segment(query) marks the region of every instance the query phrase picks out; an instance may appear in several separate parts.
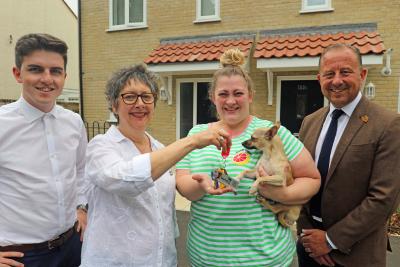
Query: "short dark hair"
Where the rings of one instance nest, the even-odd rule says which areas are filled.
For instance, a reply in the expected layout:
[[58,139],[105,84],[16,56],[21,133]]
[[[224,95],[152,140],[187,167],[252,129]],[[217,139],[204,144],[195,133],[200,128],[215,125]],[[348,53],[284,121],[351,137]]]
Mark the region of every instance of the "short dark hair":
[[67,53],[68,47],[66,43],[60,39],[51,35],[43,33],[30,33],[32,34],[27,34],[21,37],[17,42],[15,48],[15,63],[16,67],[20,69],[23,61],[23,57],[27,56],[35,51],[40,50],[55,52],[59,54],[63,57],[64,61],[64,67],[66,70],[67,60]]
[[332,50],[341,49],[350,49],[356,56],[359,66],[360,70],[362,67],[362,59],[360,51],[358,48],[349,44],[341,43],[337,43],[335,44],[330,45],[323,50],[320,56],[319,61],[319,69],[321,68],[321,64],[322,60],[326,53],[327,53]]
[[[149,70],[145,64],[137,64],[135,65],[129,66],[118,70],[112,74],[111,78],[107,81],[105,93],[108,106],[109,110],[113,113],[113,106],[118,107],[118,99],[122,90],[132,79],[136,82],[142,83],[148,87],[155,96],[154,106],[156,104],[158,97],[160,82],[160,77],[153,72]],[[118,120],[118,115],[114,113],[115,116]]]

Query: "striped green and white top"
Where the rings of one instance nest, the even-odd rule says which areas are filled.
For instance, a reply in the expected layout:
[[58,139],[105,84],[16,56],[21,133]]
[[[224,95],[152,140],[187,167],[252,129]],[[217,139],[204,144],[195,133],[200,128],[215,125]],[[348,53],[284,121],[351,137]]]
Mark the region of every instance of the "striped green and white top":
[[[222,195],[206,195],[201,199],[191,203],[191,218],[189,224],[187,245],[189,257],[192,266],[204,267],[209,266],[290,266],[295,250],[295,245],[290,229],[280,226],[274,214],[257,203],[254,196],[247,194],[254,180],[244,178],[240,183],[236,195],[229,193]],[[246,152],[240,143],[249,139],[254,130],[261,127],[271,127],[274,123],[253,117],[252,121],[241,135],[233,138],[231,150],[226,162],[226,169],[229,175],[234,177],[244,170],[254,168],[261,155],[261,151]],[[223,160],[219,150],[212,146],[208,146],[202,149],[194,150],[177,164],[177,169],[188,169],[193,173],[205,173],[210,175],[211,171],[222,166]],[[285,152],[290,160],[294,159],[303,148],[303,144],[285,128],[281,126],[278,133],[283,142]],[[194,126],[189,135],[208,129],[208,124]]]

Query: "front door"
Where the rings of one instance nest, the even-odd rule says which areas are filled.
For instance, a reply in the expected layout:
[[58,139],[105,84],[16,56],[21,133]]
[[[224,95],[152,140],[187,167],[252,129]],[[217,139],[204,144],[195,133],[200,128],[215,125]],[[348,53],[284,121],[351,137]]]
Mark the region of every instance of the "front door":
[[208,95],[209,81],[182,81],[178,83],[178,91],[179,89],[178,98],[179,96],[178,103],[179,107],[177,129],[177,138],[181,138],[186,136],[191,128],[195,125],[200,124],[205,124],[211,122],[217,121],[215,107],[209,99]]
[[296,135],[298,134],[302,122],[305,116],[312,113],[320,108],[324,106],[324,98],[321,92],[319,82],[316,80],[283,80],[281,83],[280,114],[280,120],[282,125],[283,125]]

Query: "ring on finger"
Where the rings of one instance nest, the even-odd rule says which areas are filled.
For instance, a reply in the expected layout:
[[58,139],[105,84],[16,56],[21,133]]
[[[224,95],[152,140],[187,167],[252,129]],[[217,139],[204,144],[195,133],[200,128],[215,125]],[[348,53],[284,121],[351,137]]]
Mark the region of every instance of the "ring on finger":
[[218,139],[218,141],[222,142],[226,141],[225,140],[223,136],[219,136]]

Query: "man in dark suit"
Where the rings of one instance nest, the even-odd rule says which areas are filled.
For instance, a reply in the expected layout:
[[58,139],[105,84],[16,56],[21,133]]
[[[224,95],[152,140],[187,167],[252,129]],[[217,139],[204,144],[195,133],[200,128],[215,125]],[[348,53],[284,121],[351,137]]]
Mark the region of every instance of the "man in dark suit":
[[387,222],[393,212],[397,208],[400,198],[400,116],[377,105],[362,96],[360,91],[367,72],[362,66],[360,53],[357,48],[342,44],[335,44],[325,49],[320,57],[318,78],[323,95],[330,101],[330,105],[319,110],[305,118],[302,124],[299,135],[306,147],[312,154],[321,173],[321,191],[305,205],[297,224],[299,238],[297,249],[300,267],[326,266],[375,267],[386,267],[387,231]]

